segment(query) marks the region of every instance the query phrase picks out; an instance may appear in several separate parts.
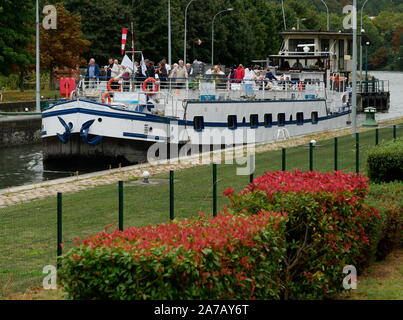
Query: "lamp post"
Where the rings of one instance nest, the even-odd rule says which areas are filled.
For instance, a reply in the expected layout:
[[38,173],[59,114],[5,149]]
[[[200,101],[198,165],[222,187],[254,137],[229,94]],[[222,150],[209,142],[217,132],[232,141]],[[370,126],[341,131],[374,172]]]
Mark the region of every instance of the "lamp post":
[[363,61],[362,54],[363,56],[362,49],[362,33],[364,32],[363,25],[363,11],[366,4],[368,0],[365,0],[362,6],[361,10],[361,14],[360,31],[360,36],[361,34],[360,41],[360,81],[362,81],[362,65]]
[[366,60],[365,69],[365,79],[366,87],[365,85],[366,91],[367,94],[368,90],[368,47],[370,44],[371,43],[367,41],[365,44],[365,55],[366,57],[365,62]]
[[282,5],[282,10],[283,18],[284,26],[284,30],[288,29],[287,28],[286,23],[285,11],[284,6],[284,0],[281,1]]
[[233,8],[229,8],[224,10],[223,10],[219,12],[213,17],[212,24],[212,67],[214,64],[214,22],[217,16],[222,13],[231,11],[235,10]]
[[171,0],[168,0],[168,63],[171,68],[172,65],[172,50],[171,25]]
[[300,20],[301,22],[306,20],[306,18],[302,18],[302,19],[297,18],[297,30],[301,29],[300,28]]
[[329,9],[325,1],[323,0],[320,1],[325,5],[327,12],[327,29],[329,32],[330,28],[330,20],[329,13]]
[[187,40],[187,15],[188,9],[190,5],[194,0],[190,0],[185,9],[185,20],[184,37],[184,56],[183,61],[184,59],[184,64],[186,67],[186,58]]
[[356,11],[357,5],[357,0],[353,0],[352,24],[353,34],[353,42],[352,77],[352,133],[356,135],[357,129],[357,116],[356,118],[357,112],[357,9]]
[[36,0],[36,111],[40,113],[40,32],[39,13],[39,0]]

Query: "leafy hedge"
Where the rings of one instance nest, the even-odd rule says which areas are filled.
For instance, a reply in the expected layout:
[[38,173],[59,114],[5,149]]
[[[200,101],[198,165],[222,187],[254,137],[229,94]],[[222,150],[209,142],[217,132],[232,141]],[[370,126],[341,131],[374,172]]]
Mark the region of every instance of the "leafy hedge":
[[294,172],[268,172],[257,178],[244,190],[238,194],[234,193],[233,189],[228,189],[225,193],[231,200],[229,211],[236,214],[258,214],[261,210],[274,211],[285,211],[288,215],[286,226],[286,250],[282,265],[281,282],[283,283],[282,298],[287,299],[310,299],[321,298],[329,294],[333,294],[343,290],[342,281],[345,275],[342,271],[344,266],[351,264],[357,266],[369,259],[365,252],[371,243],[370,235],[377,229],[380,222],[379,216],[376,211],[365,204],[364,199],[368,191],[368,182],[366,178],[360,175],[337,172],[330,174],[296,171]]
[[392,141],[375,147],[371,149],[368,153],[367,165],[368,169],[368,175],[371,181],[378,183],[383,182],[399,181],[403,181],[403,139],[398,139],[396,142]]
[[111,233],[101,232],[96,236],[79,241],[79,246],[73,249],[62,258],[58,276],[69,298],[74,299],[249,299],[280,299],[280,262],[284,254],[284,231],[286,214],[262,212],[254,216],[221,214],[215,218],[207,218],[202,215],[197,219],[184,220],[169,224],[128,229],[123,232],[116,231]]
[[376,235],[376,246],[372,250],[373,260],[383,260],[392,250],[403,246],[403,182],[394,182],[386,184],[371,185],[371,189],[366,202],[370,205],[379,209],[379,213],[383,222],[378,229]]

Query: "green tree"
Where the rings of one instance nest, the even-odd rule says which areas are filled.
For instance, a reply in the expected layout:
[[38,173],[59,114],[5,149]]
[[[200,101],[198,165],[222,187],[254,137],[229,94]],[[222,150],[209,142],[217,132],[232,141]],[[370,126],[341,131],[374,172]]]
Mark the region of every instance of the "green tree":
[[18,72],[20,75],[20,86],[22,89],[22,80],[27,66],[33,62],[34,57],[26,49],[33,39],[34,30],[33,26],[35,10],[32,1],[26,1],[23,6],[17,1],[2,1],[1,7],[0,22],[0,62],[1,66],[0,71],[1,74],[8,75],[12,72]]
[[53,72],[56,67],[61,68],[66,67],[71,68],[75,68],[81,64],[86,63],[82,56],[88,49],[90,42],[84,39],[81,30],[81,19],[79,15],[73,15],[65,9],[62,3],[56,4],[57,14],[57,30],[45,30],[41,26],[40,48],[41,46],[41,65],[47,69],[50,73],[50,83],[52,84],[52,76]]
[[132,10],[120,0],[61,0],[66,8],[69,12],[81,15],[82,30],[85,39],[90,41],[91,45],[88,51],[85,55],[85,59],[95,58],[98,64],[106,64],[108,57],[121,57],[121,31],[124,27],[128,28],[133,20]]

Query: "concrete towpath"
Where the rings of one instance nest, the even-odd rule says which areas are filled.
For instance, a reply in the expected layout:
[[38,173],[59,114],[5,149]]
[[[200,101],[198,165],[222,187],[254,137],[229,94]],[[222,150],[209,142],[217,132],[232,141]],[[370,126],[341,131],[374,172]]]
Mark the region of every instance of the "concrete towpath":
[[[172,170],[178,171],[197,166],[210,164],[213,160],[212,153],[205,153],[205,154],[187,157],[171,161],[167,160],[144,164],[131,166],[70,177],[21,186],[3,189],[0,190],[0,208],[39,199],[50,197],[54,197],[58,192],[67,193],[72,193],[99,186],[115,183],[120,180],[124,181],[134,178],[141,178],[144,171],[148,171],[151,176],[166,173]],[[257,145],[254,150],[259,153],[284,148],[288,148],[309,143],[312,139],[321,140],[329,139],[333,137],[346,135],[350,133],[352,129],[347,128],[343,129],[312,134],[275,142]],[[216,153],[223,153],[222,157],[226,159],[232,159],[244,156],[242,152],[243,147],[238,147],[215,152]],[[380,125],[385,126],[402,122],[403,118],[387,121],[380,123]],[[359,131],[373,130],[373,128],[360,128]]]

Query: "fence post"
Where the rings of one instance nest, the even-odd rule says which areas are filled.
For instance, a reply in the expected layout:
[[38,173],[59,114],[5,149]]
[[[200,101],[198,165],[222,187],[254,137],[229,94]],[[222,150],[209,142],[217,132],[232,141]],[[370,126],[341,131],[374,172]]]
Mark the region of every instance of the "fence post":
[[174,220],[174,171],[172,170],[170,170],[170,178],[169,176],[170,182],[170,220]]
[[310,142],[309,147],[309,170],[312,171],[313,171],[313,144],[314,143]]
[[118,183],[119,193],[119,218],[118,216],[119,222],[119,231],[123,231],[123,225],[124,207],[124,190],[123,181],[119,181]]
[[375,145],[378,145],[379,143],[379,130],[377,127],[375,130]]
[[[60,257],[62,254],[62,193],[58,192],[57,195],[57,257]],[[57,267],[59,267],[59,262],[57,262]]]
[[393,125],[393,138],[395,142],[397,138],[397,129],[396,131],[397,127],[396,125]]
[[213,216],[216,217],[217,215],[217,164],[215,163],[213,163],[213,200]]
[[334,170],[337,171],[338,171],[338,137],[335,137],[334,140]]
[[359,134],[357,131],[356,136],[356,173],[359,173],[360,167],[359,160],[360,162],[359,146]]
[[282,171],[286,171],[286,148],[282,148]]

